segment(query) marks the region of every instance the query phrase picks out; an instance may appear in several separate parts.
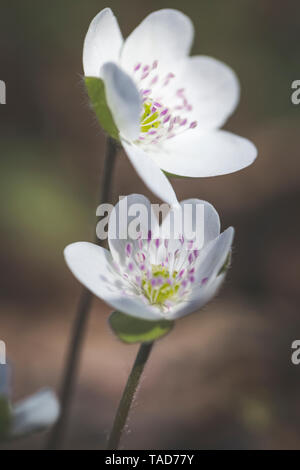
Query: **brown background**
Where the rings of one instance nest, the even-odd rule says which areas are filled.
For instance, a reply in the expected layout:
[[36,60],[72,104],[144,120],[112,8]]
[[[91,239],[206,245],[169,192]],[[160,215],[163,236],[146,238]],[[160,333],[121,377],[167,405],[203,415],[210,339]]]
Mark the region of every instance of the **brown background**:
[[[232,224],[236,229],[232,267],[220,296],[201,312],[181,320],[171,334],[156,345],[131,414],[127,433],[122,444],[123,449],[300,448],[300,368],[291,364],[291,342],[300,337],[299,286],[300,259],[299,242],[300,161],[299,156],[300,106],[291,105],[291,82],[299,77],[300,4],[296,1],[264,0],[215,0],[159,2],[110,1],[125,36],[151,11],[164,7],[180,8],[193,19],[196,31],[193,53],[211,55],[231,65],[239,76],[242,87],[241,101],[237,111],[225,127],[254,141],[260,156],[253,166],[239,173],[210,179],[178,180],[173,182],[179,198],[200,197],[213,203],[221,215],[224,228]],[[75,308],[81,288],[66,268],[62,254],[64,246],[73,241],[92,240],[95,226],[95,210],[103,161],[104,137],[88,107],[82,82],[82,42],[91,18],[107,5],[100,0],[0,1],[0,78],[7,83],[7,105],[0,108],[1,267],[0,338],[6,342],[9,357],[14,366],[14,398],[18,399],[46,385],[58,388]],[[103,448],[116,406],[136,352],[136,347],[123,345],[114,338],[107,325],[108,307],[96,299],[91,314],[65,448]],[[134,191],[148,194],[123,153],[118,158],[114,183],[114,198]],[[5,446],[11,448],[41,448],[46,436],[40,435]]]

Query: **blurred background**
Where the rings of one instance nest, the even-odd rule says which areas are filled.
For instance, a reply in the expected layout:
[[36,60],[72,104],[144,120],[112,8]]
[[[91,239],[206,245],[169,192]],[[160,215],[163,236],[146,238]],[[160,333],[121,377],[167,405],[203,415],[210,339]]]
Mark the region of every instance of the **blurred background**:
[[[174,331],[155,346],[130,417],[128,429],[122,443],[124,449],[300,449],[300,368],[291,363],[291,342],[300,338],[299,286],[300,258],[299,242],[300,166],[299,143],[300,107],[291,103],[291,83],[299,78],[300,3],[293,0],[223,0],[130,2],[93,0],[35,1],[0,0],[0,78],[7,84],[7,104],[0,106],[1,271],[0,338],[6,342],[8,356],[14,367],[14,398],[18,399],[46,385],[58,390],[73,319],[81,287],[65,266],[62,253],[68,243],[80,240],[94,240],[95,213],[103,160],[105,138],[89,108],[82,80],[82,43],[90,21],[103,7],[110,6],[117,15],[124,37],[151,11],[166,7],[179,8],[193,19],[196,31],[193,54],[211,55],[230,65],[238,73],[242,88],[241,103],[225,128],[253,140],[260,155],[254,165],[238,173],[222,177],[173,181],[179,199],[197,196],[210,201],[221,214],[223,229],[232,224],[236,229],[232,267],[220,295],[202,311],[178,322]],[[96,298],[90,317],[65,446],[70,449],[99,449],[104,447],[114,414],[137,349],[118,342],[108,328],[107,319],[110,309]],[[149,195],[124,154],[120,151],[115,171],[113,199],[135,191]],[[1,446],[14,449],[37,449],[44,446],[46,433]]]

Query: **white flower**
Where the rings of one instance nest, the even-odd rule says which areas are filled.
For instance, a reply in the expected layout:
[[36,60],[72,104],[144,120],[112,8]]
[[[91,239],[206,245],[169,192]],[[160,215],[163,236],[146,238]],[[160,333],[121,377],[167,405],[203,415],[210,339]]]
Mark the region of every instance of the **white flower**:
[[[152,214],[152,230],[145,239],[117,239],[113,236],[115,224],[110,221],[119,220],[120,233],[127,233],[128,224],[133,220],[129,217],[119,218],[120,202],[116,205],[111,214],[108,230],[109,251],[92,243],[80,242],[69,245],[65,250],[65,259],[70,269],[78,280],[97,296],[119,311],[134,316],[151,320],[164,319],[175,319],[198,310],[213,298],[225,277],[225,268],[230,252],[234,231],[232,227],[220,234],[220,221],[217,212],[209,203],[195,199],[181,202],[181,206],[188,203],[194,207],[198,204],[204,204],[204,240],[202,248],[191,241],[163,238],[166,232],[165,220],[160,227],[154,214]],[[133,204],[143,204],[150,215],[152,210],[149,200],[141,195],[131,195],[127,197],[128,214]],[[141,232],[145,231],[145,227],[141,227]],[[172,209],[173,213],[178,209]]]
[[160,169],[168,173],[189,177],[205,177],[226,174],[239,170],[251,164],[256,157],[257,152],[255,147],[250,141],[226,131],[219,130],[235,109],[239,100],[239,85],[235,73],[222,62],[207,56],[189,56],[194,34],[193,26],[189,18],[177,10],[165,9],[150,13],[124,42],[116,17],[107,7],[97,15],[91,23],[85,39],[83,55],[84,72],[86,77],[98,77],[104,81],[107,102],[119,131],[122,144],[131,162],[139,175],[150,189],[163,200],[171,204],[176,204],[175,194],[167,178]]
[[60,411],[60,405],[55,394],[51,389],[45,388],[40,390],[34,394],[27,397],[19,402],[11,404],[11,368],[9,364],[2,364],[0,368],[0,439],[12,439],[22,437],[32,433],[38,432],[47,429],[57,421]]

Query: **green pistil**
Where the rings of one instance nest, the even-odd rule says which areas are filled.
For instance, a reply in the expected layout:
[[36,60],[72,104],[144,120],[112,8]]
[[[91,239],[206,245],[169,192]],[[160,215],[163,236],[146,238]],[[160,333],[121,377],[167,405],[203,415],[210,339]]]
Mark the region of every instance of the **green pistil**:
[[141,118],[141,132],[145,133],[152,129],[153,128],[158,128],[161,122],[157,120],[160,114],[156,111],[155,113],[151,114],[152,104],[151,102],[147,102],[143,104],[144,108],[144,112]]
[[[166,301],[172,299],[176,294],[180,286],[180,283],[174,283],[171,286],[167,281],[170,277],[169,271],[164,267],[160,265],[152,265],[152,279],[158,278],[167,280],[160,285],[156,286],[152,286],[151,281],[145,278],[142,282],[142,286],[144,294],[151,304],[157,304],[155,305],[163,306]],[[172,275],[174,281],[178,273],[175,270]]]

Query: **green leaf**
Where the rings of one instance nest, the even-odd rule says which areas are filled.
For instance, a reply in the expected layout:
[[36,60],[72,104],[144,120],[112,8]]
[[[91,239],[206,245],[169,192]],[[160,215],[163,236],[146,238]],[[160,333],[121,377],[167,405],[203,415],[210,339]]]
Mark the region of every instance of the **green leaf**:
[[105,87],[104,83],[100,78],[90,77],[86,77],[85,82],[88,94],[94,111],[100,124],[107,133],[112,137],[117,140],[119,140],[119,132],[107,103],[105,91]]
[[117,337],[122,341],[128,344],[151,342],[160,338],[167,334],[172,328],[174,324],[174,321],[164,320],[165,319],[152,321],[138,318],[116,311],[111,314],[109,318],[109,325]]

